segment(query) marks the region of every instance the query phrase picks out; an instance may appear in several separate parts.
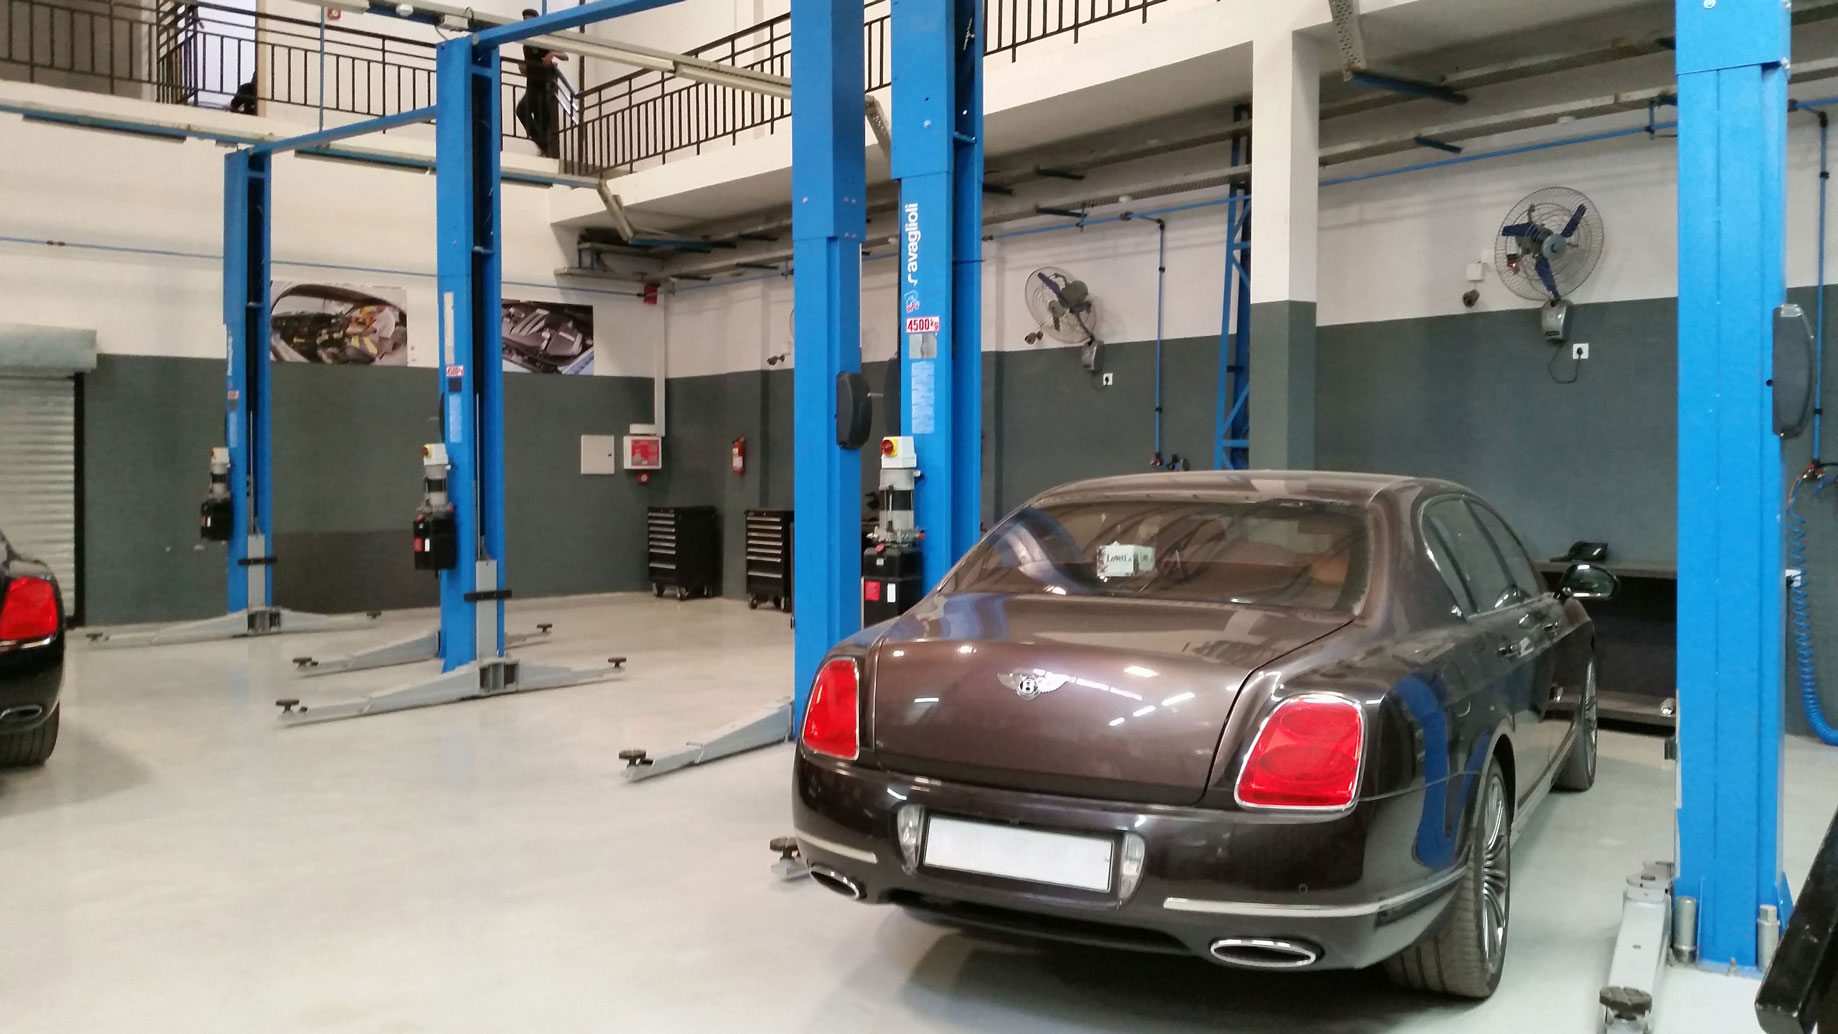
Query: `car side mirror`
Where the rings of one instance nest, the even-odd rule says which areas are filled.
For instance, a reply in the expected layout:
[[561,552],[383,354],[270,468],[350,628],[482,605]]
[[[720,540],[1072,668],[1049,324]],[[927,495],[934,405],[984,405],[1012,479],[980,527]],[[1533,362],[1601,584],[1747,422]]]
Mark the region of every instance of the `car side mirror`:
[[1572,598],[1581,600],[1610,599],[1619,591],[1619,579],[1607,569],[1588,563],[1576,563],[1569,566],[1561,579],[1557,592],[1561,598]]

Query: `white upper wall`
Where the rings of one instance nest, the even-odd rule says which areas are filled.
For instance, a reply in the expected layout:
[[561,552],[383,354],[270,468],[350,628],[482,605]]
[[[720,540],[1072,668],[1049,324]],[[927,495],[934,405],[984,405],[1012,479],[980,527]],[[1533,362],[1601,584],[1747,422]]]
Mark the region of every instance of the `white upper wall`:
[[[99,350],[110,353],[221,358],[225,342],[221,318],[224,148],[204,141],[170,141],[35,122],[0,113],[0,236],[34,242],[53,240],[97,248],[0,241],[0,308],[14,321],[97,330]],[[435,199],[431,174],[283,155],[275,160],[273,237],[274,279],[401,287],[407,292],[411,364],[435,365]],[[596,374],[650,375],[662,318],[660,306],[646,306],[626,288],[590,290],[558,284],[555,269],[572,263],[573,237],[548,224],[548,193],[569,189],[512,184],[504,187],[504,297],[591,303],[596,309]],[[49,103],[80,100],[100,109],[171,115],[175,109],[149,102],[83,95],[23,84],[0,84],[0,97]],[[288,132],[287,122],[195,110],[184,115],[190,122],[245,132]],[[359,139],[412,152],[418,145],[393,134],[385,141]]]

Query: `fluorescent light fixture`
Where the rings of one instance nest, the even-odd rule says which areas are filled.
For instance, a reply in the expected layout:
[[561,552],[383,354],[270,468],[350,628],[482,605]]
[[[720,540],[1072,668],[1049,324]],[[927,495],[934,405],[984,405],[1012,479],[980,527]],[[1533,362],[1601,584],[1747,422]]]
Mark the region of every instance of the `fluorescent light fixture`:
[[1126,673],[1140,677],[1147,678],[1157,677],[1159,673],[1155,670],[1139,665],[1129,665],[1123,669]]
[[1125,723],[1127,719],[1123,717],[1119,717],[1112,720],[1108,723],[1109,727],[1113,727],[1113,728]]
[[1185,702],[1194,699],[1194,693],[1190,692],[1185,692],[1168,698],[1163,701],[1161,706],[1166,707]]
[[1145,716],[1157,709],[1155,705],[1148,705],[1133,712],[1131,716],[1139,718]]

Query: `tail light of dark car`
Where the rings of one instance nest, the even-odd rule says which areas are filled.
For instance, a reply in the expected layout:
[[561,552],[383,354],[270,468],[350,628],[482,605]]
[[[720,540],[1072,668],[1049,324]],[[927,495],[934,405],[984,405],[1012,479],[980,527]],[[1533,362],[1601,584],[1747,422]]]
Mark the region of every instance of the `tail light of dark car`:
[[816,752],[853,761],[859,753],[859,670],[855,661],[848,658],[837,658],[826,662],[819,671],[807,703],[801,739],[805,746]]
[[28,576],[17,576],[9,581],[0,600],[0,641],[31,641],[49,638],[57,633],[59,624],[56,587],[49,580]]
[[1246,808],[1333,811],[1350,807],[1355,799],[1364,743],[1364,710],[1356,701],[1332,694],[1306,694],[1283,700],[1264,720],[1241,768],[1235,792],[1238,803]]

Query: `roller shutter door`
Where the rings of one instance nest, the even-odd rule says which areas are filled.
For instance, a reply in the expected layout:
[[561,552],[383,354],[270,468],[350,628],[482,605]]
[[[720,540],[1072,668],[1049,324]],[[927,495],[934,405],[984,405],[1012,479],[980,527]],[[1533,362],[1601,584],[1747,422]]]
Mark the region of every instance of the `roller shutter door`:
[[76,558],[76,477],[75,380],[68,377],[19,377],[0,375],[0,529],[18,552],[35,557],[51,567],[58,578],[67,612],[74,613],[77,593]]

